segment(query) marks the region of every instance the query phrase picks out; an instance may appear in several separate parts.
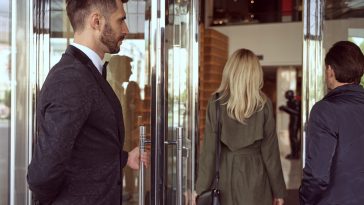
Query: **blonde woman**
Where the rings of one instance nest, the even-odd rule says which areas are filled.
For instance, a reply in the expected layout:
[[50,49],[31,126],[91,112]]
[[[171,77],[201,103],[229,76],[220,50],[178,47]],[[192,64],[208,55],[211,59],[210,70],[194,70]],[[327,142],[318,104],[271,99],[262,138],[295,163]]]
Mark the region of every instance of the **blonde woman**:
[[[227,62],[224,68],[221,85],[215,93],[219,93],[219,101],[221,113],[221,146],[220,179],[218,188],[221,190],[221,204],[224,205],[282,205],[284,202],[283,198],[286,194],[286,187],[283,177],[277,137],[272,105],[271,101],[263,94],[261,90],[263,86],[263,72],[258,59],[252,51],[245,49],[239,49],[233,53]],[[196,187],[197,194],[209,189],[215,173],[215,161],[216,117],[215,96],[209,100],[206,117],[205,136],[199,160],[199,169]]]

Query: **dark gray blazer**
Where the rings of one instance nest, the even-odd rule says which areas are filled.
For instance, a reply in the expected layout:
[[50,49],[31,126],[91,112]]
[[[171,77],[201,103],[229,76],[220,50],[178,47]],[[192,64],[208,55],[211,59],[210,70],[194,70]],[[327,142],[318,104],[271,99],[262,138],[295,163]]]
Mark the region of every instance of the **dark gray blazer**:
[[113,205],[121,204],[122,178],[122,168],[126,165],[128,154],[122,150],[124,142],[124,129],[121,106],[117,97],[108,83],[101,75],[90,59],[82,51],[70,45],[59,62],[51,69],[41,90],[37,107],[37,140],[34,146],[34,153],[33,158],[28,168],[28,183],[36,201],[41,204],[94,205],[108,204]]

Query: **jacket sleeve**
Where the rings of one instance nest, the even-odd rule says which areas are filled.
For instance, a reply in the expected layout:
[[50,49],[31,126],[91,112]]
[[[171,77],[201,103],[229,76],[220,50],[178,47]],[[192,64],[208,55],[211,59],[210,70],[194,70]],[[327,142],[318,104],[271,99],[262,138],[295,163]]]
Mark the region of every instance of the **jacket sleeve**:
[[125,167],[127,164],[129,153],[126,151],[122,150],[121,157],[121,167],[124,168],[125,168]]
[[337,142],[337,136],[332,129],[335,126],[332,121],[336,118],[330,113],[334,113],[329,108],[328,104],[322,101],[315,105],[312,109],[308,123],[307,129],[306,146],[306,157],[305,166],[303,170],[303,176],[301,186],[299,192],[300,203],[305,205],[316,204],[329,185],[330,181],[330,172],[332,165],[332,161],[335,153]]
[[265,112],[264,131],[264,137],[262,141],[261,151],[263,159],[265,165],[269,180],[273,195],[274,198],[284,198],[286,195],[286,186],[284,181],[281,162],[277,136],[276,129],[275,121],[273,116],[273,112],[272,103],[268,99],[266,107],[264,111]]
[[215,109],[214,100],[210,100],[207,107],[206,118],[204,137],[201,153],[199,158],[198,175],[196,185],[196,192],[199,194],[209,188],[213,179],[214,175],[215,165],[215,148],[216,150],[215,144],[216,134],[214,130],[214,124],[215,120],[211,120],[216,118],[215,112],[211,111]]
[[73,72],[73,76],[67,75],[65,72],[50,80],[45,84],[41,93],[38,114],[38,134],[36,143],[34,149],[34,154],[31,162],[28,168],[28,173],[27,178],[30,189],[33,193],[34,198],[42,204],[47,204],[55,199],[64,182],[65,176],[66,163],[70,159],[75,140],[88,116],[91,104],[87,98],[87,94],[81,83],[77,80],[77,73]]

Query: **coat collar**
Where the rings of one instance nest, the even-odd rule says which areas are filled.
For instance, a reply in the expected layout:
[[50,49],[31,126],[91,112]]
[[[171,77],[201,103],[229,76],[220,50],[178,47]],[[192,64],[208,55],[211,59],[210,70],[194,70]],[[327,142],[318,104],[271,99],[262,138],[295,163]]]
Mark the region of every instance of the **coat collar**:
[[124,125],[122,117],[122,110],[121,105],[118,98],[108,82],[102,76],[91,60],[87,57],[87,55],[77,48],[71,45],[67,48],[67,49],[65,53],[73,56],[89,69],[96,81],[107,98],[114,112],[115,117],[117,120],[117,125],[119,132],[119,140],[123,140],[122,136],[124,136]]
[[337,87],[329,92],[324,98],[325,99],[329,98],[334,96],[341,95],[353,92],[357,92],[362,93],[364,92],[364,90],[362,86],[357,84],[347,84]]

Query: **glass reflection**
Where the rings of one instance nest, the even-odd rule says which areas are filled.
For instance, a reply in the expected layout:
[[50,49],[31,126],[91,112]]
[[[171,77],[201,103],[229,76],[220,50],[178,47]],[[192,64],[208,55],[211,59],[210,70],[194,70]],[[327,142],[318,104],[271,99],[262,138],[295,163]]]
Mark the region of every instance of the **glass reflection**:
[[323,35],[322,37],[323,31],[322,17],[323,15],[323,2],[320,0],[304,0],[304,8],[303,19],[304,29],[303,56],[303,74],[302,85],[303,89],[302,96],[302,132],[303,130],[302,139],[302,167],[305,163],[305,125],[308,119],[309,112],[314,104],[316,102],[323,97],[324,91],[324,74],[322,57],[323,55],[322,43]]
[[[360,0],[356,1],[336,1],[330,0],[326,1],[316,0],[304,0],[304,24],[303,69],[303,86],[304,90],[303,95],[303,123],[307,122],[310,110],[317,101],[322,99],[327,92],[325,80],[325,73],[324,57],[326,52],[335,42],[345,40],[350,40],[359,45],[363,45],[364,33],[363,35],[364,21],[363,11],[364,7],[364,1]],[[305,147],[303,147],[303,156],[305,156]]]
[[[168,110],[168,140],[177,140],[177,134],[176,130],[179,126],[183,128],[183,141],[182,168],[178,171],[178,159],[176,146],[168,146],[167,175],[167,189],[171,189],[177,194],[176,199],[173,195],[167,196],[167,202],[185,203],[188,199],[186,198],[178,198],[179,194],[187,196],[192,189],[192,171],[190,171],[193,163],[191,151],[192,151],[191,138],[194,135],[192,122],[195,114],[192,109],[193,98],[194,60],[192,48],[193,44],[193,29],[194,25],[192,20],[194,17],[193,9],[194,1],[186,0],[170,0],[166,6],[168,10],[168,15],[166,21],[166,42],[167,58],[166,69],[168,77],[167,80]],[[178,172],[182,172],[182,179],[178,179]],[[180,186],[183,193],[178,193]]]
[[[364,28],[360,29],[361,28],[350,29],[349,27],[349,33],[348,40],[353,42],[360,47],[362,52],[364,53]],[[364,75],[361,80],[361,85],[364,86]]]
[[10,1],[1,1],[0,6],[0,195],[1,203],[8,204],[9,188],[9,149],[10,123],[11,89],[10,84],[11,75],[10,58],[11,51],[10,44],[10,38],[11,34],[10,29],[10,19],[11,15],[10,10]]
[[[132,39],[124,40],[121,50],[117,55],[105,56],[105,60],[109,62],[108,67],[107,79],[109,83],[118,97],[123,109],[124,128],[125,132],[124,150],[129,151],[139,145],[139,126],[144,125],[149,125],[149,117],[150,113],[149,104],[150,98],[148,90],[149,88],[145,67],[145,49],[144,40]],[[126,167],[124,169],[123,204],[133,204],[137,202],[138,198],[138,172]]]

